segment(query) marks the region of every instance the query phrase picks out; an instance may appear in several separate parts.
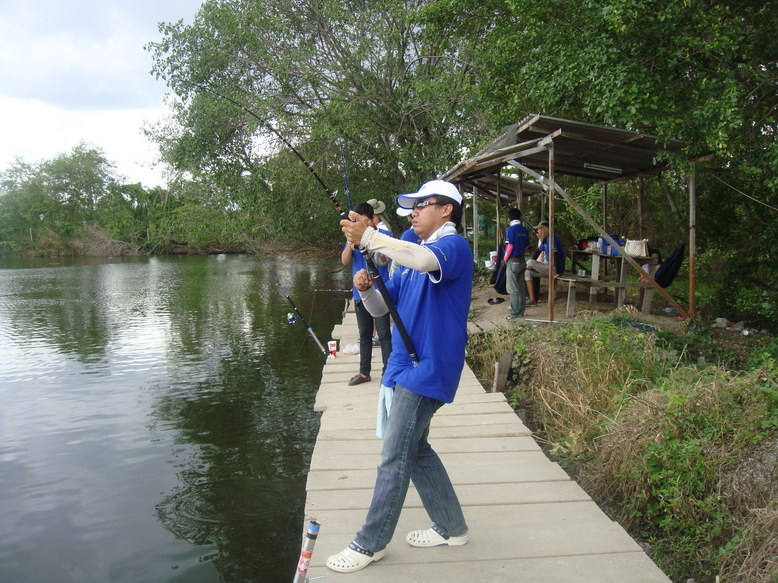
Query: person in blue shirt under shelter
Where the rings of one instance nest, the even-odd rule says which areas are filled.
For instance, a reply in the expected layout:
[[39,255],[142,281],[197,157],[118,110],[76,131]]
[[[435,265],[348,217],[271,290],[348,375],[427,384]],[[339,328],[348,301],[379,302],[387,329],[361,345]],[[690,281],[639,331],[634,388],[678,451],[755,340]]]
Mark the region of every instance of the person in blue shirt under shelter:
[[[364,524],[346,549],[328,558],[326,567],[339,572],[356,572],[383,558],[396,528],[411,479],[433,524],[429,528],[411,531],[404,539],[413,547],[458,546],[468,543],[468,529],[461,506],[445,468],[428,441],[431,420],[437,409],[454,399],[464,365],[468,315],[472,290],[473,256],[468,242],[455,231],[462,218],[462,195],[452,183],[435,179],[424,184],[418,192],[397,196],[399,207],[412,209],[412,227],[422,244],[390,238],[370,227],[366,219],[352,212],[349,219],[340,222],[349,242],[386,255],[401,267],[385,285],[410,336],[419,363],[415,363],[395,326],[392,336],[393,348],[382,383],[382,390],[391,391],[391,403],[383,432],[384,441],[371,504]],[[388,308],[365,271],[355,273],[354,282],[368,311],[375,316],[386,313]]]
[[504,260],[506,267],[506,289],[509,293],[511,310],[506,319],[510,320],[524,316],[526,303],[526,291],[524,277],[526,266],[525,254],[529,246],[529,232],[521,222],[522,212],[515,207],[508,210],[509,226],[506,231],[506,246]]
[[[527,271],[535,278],[549,278],[549,266],[551,259],[552,253],[548,238],[549,234],[549,226],[547,221],[543,221],[534,227],[535,232],[539,240],[539,244],[534,257],[527,262]],[[564,247],[558,237],[555,234],[553,244],[554,276],[555,279],[564,274],[566,257]]]

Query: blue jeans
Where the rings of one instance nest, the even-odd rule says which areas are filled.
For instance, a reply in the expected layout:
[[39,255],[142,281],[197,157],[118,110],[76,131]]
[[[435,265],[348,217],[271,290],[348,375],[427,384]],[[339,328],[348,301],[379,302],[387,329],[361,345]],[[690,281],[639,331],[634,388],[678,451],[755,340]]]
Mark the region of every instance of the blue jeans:
[[356,535],[355,542],[362,548],[374,552],[384,549],[391,540],[397,525],[411,479],[429,516],[440,532],[448,536],[461,536],[467,533],[467,527],[460,504],[443,464],[428,442],[429,428],[433,415],[444,404],[434,399],[416,394],[397,384],[394,390],[391,409],[384,431],[384,442],[372,500],[364,526]]

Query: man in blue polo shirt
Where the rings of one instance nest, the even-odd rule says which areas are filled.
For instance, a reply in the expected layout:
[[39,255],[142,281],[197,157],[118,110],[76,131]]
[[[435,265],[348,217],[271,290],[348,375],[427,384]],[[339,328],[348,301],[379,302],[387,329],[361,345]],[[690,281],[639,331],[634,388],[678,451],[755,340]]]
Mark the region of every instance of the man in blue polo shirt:
[[[397,524],[411,479],[433,524],[430,528],[409,532],[405,541],[414,547],[457,546],[467,543],[467,527],[460,504],[443,464],[427,440],[432,416],[442,405],[453,401],[464,365],[468,314],[472,289],[473,258],[468,241],[455,233],[462,216],[462,196],[453,184],[438,179],[424,184],[419,191],[397,197],[398,206],[412,209],[413,230],[421,239],[421,245],[388,237],[369,227],[367,222],[353,212],[350,221],[340,221],[348,241],[387,255],[401,266],[386,287],[409,334],[419,362],[414,364],[398,331],[393,329],[393,349],[382,381],[392,392],[391,408],[384,427],[384,441],[372,502],[363,527],[345,550],[328,558],[327,567],[340,573],[357,571],[384,557]],[[365,271],[354,275],[354,284],[360,292],[365,306],[374,316],[387,312],[386,304]]]
[[[371,381],[371,369],[373,342],[373,333],[375,328],[382,354],[383,369],[385,370],[392,347],[390,332],[390,317],[388,313],[382,316],[374,318],[364,307],[362,300],[357,290],[354,286],[352,291],[360,341],[360,359],[359,372],[351,378],[348,384],[352,386]],[[352,265],[352,275],[366,268],[366,263],[360,251],[348,241],[342,250],[341,261],[344,266]],[[368,219],[375,226],[374,213],[374,207],[367,202],[361,202],[354,207],[354,212]],[[376,260],[379,272],[384,280],[388,279],[389,270],[386,264],[378,265],[380,262]],[[384,234],[391,236],[390,232],[381,230]]]
[[506,286],[510,299],[511,311],[506,319],[510,320],[524,316],[526,300],[526,293],[524,277],[526,267],[525,254],[529,244],[529,232],[521,223],[522,212],[516,208],[511,208],[508,212],[510,223],[506,233],[506,247],[504,261],[507,267],[506,276]]
[[550,271],[549,266],[553,260],[554,279],[565,273],[565,252],[564,247],[558,237],[555,234],[553,242],[553,251],[548,239],[549,233],[549,225],[547,221],[543,221],[534,228],[539,241],[535,256],[527,262],[527,271],[531,272],[533,277],[538,277],[548,278]]

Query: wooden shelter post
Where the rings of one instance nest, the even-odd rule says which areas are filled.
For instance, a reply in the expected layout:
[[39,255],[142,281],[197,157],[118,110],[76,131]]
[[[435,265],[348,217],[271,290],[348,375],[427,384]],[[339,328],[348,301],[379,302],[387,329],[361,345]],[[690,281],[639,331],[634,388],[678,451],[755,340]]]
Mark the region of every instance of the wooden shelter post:
[[693,170],[688,178],[689,202],[689,312],[693,318],[696,314],[696,304],[695,300],[696,284],[695,269],[696,265],[696,176]]
[[500,181],[500,172],[499,169],[496,175],[497,184],[496,182],[496,226],[495,245],[496,243],[495,251],[499,253],[499,247],[503,235],[502,232],[502,207]]
[[607,219],[608,197],[608,185],[606,182],[604,185],[603,197],[602,216],[602,226],[603,230],[608,231],[607,224]]
[[554,207],[555,189],[555,170],[554,145],[552,141],[548,148],[548,220],[549,224],[548,237],[548,320],[554,322],[555,277],[556,273],[555,264],[556,256],[554,232],[554,223],[555,211]]
[[465,203],[465,194],[463,189],[462,184],[457,184],[458,191],[462,197],[462,226],[463,232],[466,237],[467,233],[467,215],[465,211],[466,210]]
[[644,224],[645,202],[645,184],[644,177],[640,175],[639,180],[638,205],[638,223],[639,239],[643,239],[644,235]]
[[473,250],[474,258],[476,262],[479,260],[478,253],[479,226],[478,217],[478,188],[474,187],[473,190]]

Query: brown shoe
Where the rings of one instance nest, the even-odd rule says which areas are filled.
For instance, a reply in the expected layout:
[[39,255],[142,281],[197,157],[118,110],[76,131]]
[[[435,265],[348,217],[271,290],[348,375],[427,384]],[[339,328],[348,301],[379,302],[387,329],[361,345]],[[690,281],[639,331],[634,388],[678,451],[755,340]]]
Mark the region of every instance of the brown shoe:
[[351,378],[349,382],[349,386],[353,386],[367,382],[370,382],[371,378],[369,375],[364,375],[360,373]]

